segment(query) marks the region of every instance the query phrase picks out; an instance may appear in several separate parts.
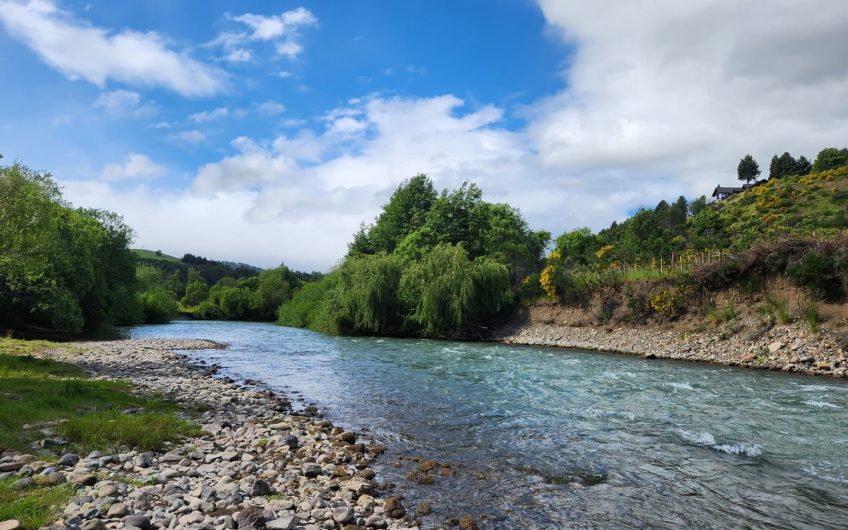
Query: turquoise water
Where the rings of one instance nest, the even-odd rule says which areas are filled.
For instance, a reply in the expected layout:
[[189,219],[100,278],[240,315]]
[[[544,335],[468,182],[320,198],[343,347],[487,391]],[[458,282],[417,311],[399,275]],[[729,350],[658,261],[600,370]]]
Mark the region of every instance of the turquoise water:
[[[433,502],[435,514],[424,521],[431,524],[466,512],[483,517],[484,528],[661,527],[741,528],[845,528],[848,523],[848,386],[844,381],[667,361],[649,361],[625,356],[532,347],[419,340],[334,337],[267,324],[191,321],[133,328],[130,333],[137,338],[206,338],[230,343],[229,349],[189,353],[193,357],[221,364],[224,375],[256,379],[316,406],[333,422],[369,433],[390,448],[377,470],[385,481],[397,483],[398,493]],[[386,464],[402,453],[451,462],[459,471],[455,477],[437,479],[435,485],[419,486],[402,479],[411,467],[397,469]]]

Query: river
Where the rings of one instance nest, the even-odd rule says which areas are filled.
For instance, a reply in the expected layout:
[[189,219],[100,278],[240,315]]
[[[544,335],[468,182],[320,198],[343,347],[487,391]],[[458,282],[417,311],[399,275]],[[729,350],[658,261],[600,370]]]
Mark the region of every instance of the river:
[[[130,329],[132,338],[206,338],[231,344],[227,350],[188,352],[191,357],[222,365],[222,373],[239,379],[250,378],[316,406],[334,423],[367,433],[390,449],[375,469],[382,480],[397,484],[397,493],[433,503],[434,513],[423,521],[430,526],[469,512],[481,519],[481,528],[643,528],[662,527],[737,528],[845,528],[848,523],[848,385],[840,380],[550,348],[422,340],[334,337],[303,330],[253,323],[181,321],[162,326],[143,326]],[[389,465],[405,454],[451,463],[457,474],[438,478],[434,485],[419,485],[403,478],[415,464]]]

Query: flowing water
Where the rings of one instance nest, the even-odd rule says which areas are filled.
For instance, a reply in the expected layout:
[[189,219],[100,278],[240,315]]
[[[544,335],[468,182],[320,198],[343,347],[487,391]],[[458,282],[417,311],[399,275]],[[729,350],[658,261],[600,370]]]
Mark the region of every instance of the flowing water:
[[[265,324],[214,322],[178,322],[167,325],[132,328],[131,335],[138,338],[207,338],[230,343],[227,350],[189,352],[192,357],[222,364],[225,375],[259,380],[293,398],[302,396],[337,424],[368,433],[390,449],[376,469],[384,481],[397,483],[397,493],[433,502],[435,514],[423,520],[428,527],[467,512],[482,518],[483,528],[643,528],[666,527],[731,528],[848,528],[848,383],[838,380],[558,349],[441,341],[335,337]],[[387,464],[401,455],[415,455],[451,463],[458,472],[454,477],[437,478],[434,485],[418,485],[404,479],[414,463],[398,469]]]

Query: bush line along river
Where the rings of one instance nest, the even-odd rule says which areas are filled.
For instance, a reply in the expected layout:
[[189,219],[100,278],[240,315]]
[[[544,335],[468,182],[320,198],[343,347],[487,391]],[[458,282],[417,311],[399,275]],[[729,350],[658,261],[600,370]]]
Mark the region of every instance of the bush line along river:
[[[337,337],[267,324],[185,321],[163,326],[132,327],[132,338],[203,338],[230,343],[228,349],[190,352],[191,357],[221,364],[224,375],[253,379],[314,404],[334,423],[369,433],[390,450],[377,469],[385,481],[397,483],[399,493],[434,503],[434,514],[424,521],[434,525],[459,512],[486,515],[481,526],[495,528],[616,527],[843,527],[848,516],[848,388],[841,380],[666,361],[647,361],[626,356],[545,348],[440,341]],[[401,457],[414,455],[451,463],[457,475],[437,478],[433,485],[419,485],[403,478],[416,466]]]

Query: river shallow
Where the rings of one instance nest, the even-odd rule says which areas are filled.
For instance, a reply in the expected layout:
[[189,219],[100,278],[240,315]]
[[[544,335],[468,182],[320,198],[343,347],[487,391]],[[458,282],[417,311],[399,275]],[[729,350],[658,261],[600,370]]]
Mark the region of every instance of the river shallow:
[[[441,341],[335,337],[267,324],[182,321],[163,326],[143,326],[130,329],[132,338],[205,338],[230,343],[229,349],[189,352],[192,357],[221,364],[224,375],[259,380],[274,388],[317,405],[325,416],[343,426],[367,432],[390,449],[377,471],[411,499],[432,501],[434,513],[423,521],[432,525],[468,512],[482,518],[482,528],[667,527],[735,528],[845,528],[848,523],[848,385],[839,380],[558,349]],[[400,469],[388,464],[402,455],[415,455],[453,464],[457,476],[437,478],[434,485],[417,485],[403,478],[415,465],[407,461]]]

